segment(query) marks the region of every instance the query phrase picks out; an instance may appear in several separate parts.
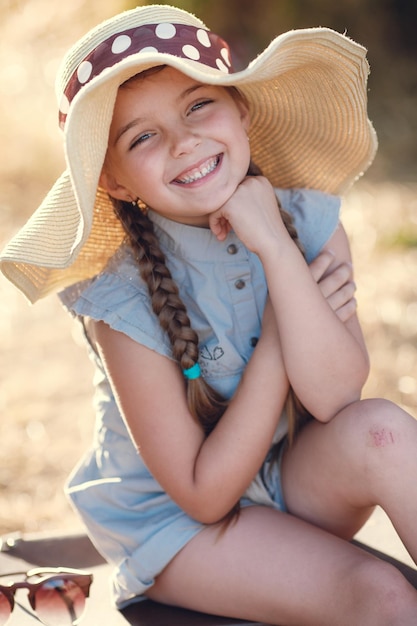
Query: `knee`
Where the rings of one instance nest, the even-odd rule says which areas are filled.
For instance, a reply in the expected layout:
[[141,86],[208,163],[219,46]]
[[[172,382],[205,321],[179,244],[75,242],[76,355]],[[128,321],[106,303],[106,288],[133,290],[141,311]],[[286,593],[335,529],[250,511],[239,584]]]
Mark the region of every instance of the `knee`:
[[[377,596],[381,612],[381,617],[385,618],[387,624],[412,623],[417,623],[417,592],[406,579],[400,571],[390,564],[383,563],[383,567],[378,567],[379,582]],[[403,615],[408,617],[412,616],[413,622],[402,621],[399,618]],[[377,582],[378,578],[373,583]]]
[[388,400],[378,399],[373,399],[369,400],[362,400],[350,406],[347,410],[354,413],[353,427],[360,439],[360,441],[368,451],[375,450],[394,450],[400,448],[403,442],[409,440],[409,438],[417,440],[417,421],[410,415],[404,411],[398,406]]
[[417,592],[400,572],[393,566],[377,559],[370,559],[367,563],[360,566],[353,576],[354,584],[353,600],[358,610],[358,623],[377,624],[381,626],[395,626],[402,624],[411,626],[417,624]]
[[[351,405],[345,409],[336,417],[333,431],[336,435],[337,449],[340,454],[340,459],[346,459],[350,468],[359,473],[375,494],[374,486],[381,485],[380,481],[386,481],[387,477],[392,477],[391,471],[395,468],[404,467],[407,460],[413,457],[417,448],[417,420],[390,401],[373,399],[360,401]],[[373,479],[378,480],[377,484],[372,483]]]
[[398,439],[397,431],[402,428],[401,423],[405,414],[398,406],[387,400],[377,399],[379,400],[367,400],[363,401],[362,406],[361,417],[367,429],[367,434],[366,443],[369,447],[382,448],[395,444]]

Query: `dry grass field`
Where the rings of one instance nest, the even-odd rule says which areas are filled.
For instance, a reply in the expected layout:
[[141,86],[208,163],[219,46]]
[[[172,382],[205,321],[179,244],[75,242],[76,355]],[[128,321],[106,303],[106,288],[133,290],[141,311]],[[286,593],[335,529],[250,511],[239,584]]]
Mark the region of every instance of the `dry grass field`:
[[[79,528],[80,523],[65,500],[62,489],[66,476],[89,443],[93,425],[91,398],[91,367],[72,322],[53,296],[31,307],[19,292],[1,276],[0,288],[0,534],[11,531],[66,530]],[[59,133],[54,131],[56,124],[52,81],[59,58],[72,40],[101,18],[112,14],[119,4],[114,0],[84,2],[76,0],[66,4],[37,0],[37,2],[11,2],[13,10],[8,12],[0,7],[2,34],[0,46],[0,136],[2,155],[0,162],[0,246],[26,220],[63,167]],[[378,182],[366,177],[352,189],[344,201],[343,220],[351,239],[355,264],[359,311],[372,359],[372,372],[365,390],[365,396],[384,396],[406,407],[416,416],[417,398],[417,183]],[[84,20],[69,28],[81,5],[89,7]],[[14,46],[17,27],[25,36],[18,47]]]

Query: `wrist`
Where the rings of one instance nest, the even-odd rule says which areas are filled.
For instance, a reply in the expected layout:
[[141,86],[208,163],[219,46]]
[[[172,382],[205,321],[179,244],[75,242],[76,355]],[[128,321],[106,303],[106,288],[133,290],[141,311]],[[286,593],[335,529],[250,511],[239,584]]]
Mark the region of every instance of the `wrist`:
[[287,280],[289,268],[295,263],[295,266],[299,272],[299,264],[301,260],[305,266],[305,260],[297,245],[287,232],[286,230],[284,236],[276,237],[269,237],[264,241],[262,246],[259,251],[258,256],[263,266],[269,283],[268,272],[272,272],[271,276],[275,281],[280,271],[285,272],[281,280]]

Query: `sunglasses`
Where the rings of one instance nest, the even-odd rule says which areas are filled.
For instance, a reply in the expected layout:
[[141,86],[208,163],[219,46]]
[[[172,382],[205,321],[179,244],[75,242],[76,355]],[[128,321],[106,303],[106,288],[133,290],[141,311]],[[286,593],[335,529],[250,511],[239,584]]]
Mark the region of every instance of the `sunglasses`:
[[6,624],[14,608],[15,602],[14,597],[17,589],[27,589],[29,602],[32,608],[42,623],[47,626],[73,626],[78,624],[84,611],[86,598],[89,597],[89,591],[93,578],[92,574],[77,569],[57,568],[34,568],[27,572],[15,572],[8,574],[1,574],[0,577],[24,575],[25,580],[4,585],[0,585],[0,626]]

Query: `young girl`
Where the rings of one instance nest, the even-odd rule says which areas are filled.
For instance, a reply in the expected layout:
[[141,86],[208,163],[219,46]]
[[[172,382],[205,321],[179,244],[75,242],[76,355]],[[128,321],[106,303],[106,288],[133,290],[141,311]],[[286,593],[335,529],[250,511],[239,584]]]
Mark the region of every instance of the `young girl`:
[[247,69],[233,73],[227,44],[191,15],[174,7],[154,5],[126,12],[98,26],[72,48],[64,61],[59,77],[60,119],[65,135],[68,168],[35,214],[2,254],[2,271],[33,301],[56,290],[69,311],[81,321],[97,371],[95,376],[97,421],[93,445],[72,474],[67,490],[100,552],[114,564],[113,592],[118,607],[145,598],[221,615],[279,625],[417,625],[417,593],[396,569],[348,543],[379,503],[387,512],[414,559],[417,555],[417,424],[411,416],[384,400],[359,401],[368,370],[368,359],[357,317],[348,242],[338,216],[340,195],[371,163],[377,142],[366,112],[367,66],[363,47],[324,27],[281,34]]

